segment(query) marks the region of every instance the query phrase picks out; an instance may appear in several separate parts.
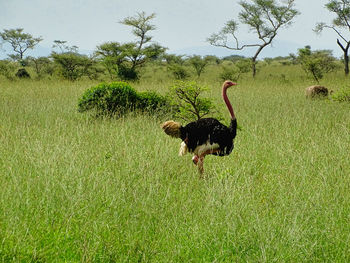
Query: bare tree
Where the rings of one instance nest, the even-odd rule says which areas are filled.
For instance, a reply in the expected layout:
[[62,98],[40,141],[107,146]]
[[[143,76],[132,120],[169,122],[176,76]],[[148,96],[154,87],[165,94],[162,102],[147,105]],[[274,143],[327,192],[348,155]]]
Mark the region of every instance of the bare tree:
[[[214,33],[207,39],[210,44],[214,46],[223,47],[232,50],[242,50],[246,48],[257,48],[255,54],[251,59],[252,63],[252,72],[254,77],[256,74],[256,61],[259,55],[264,48],[272,43],[273,40],[277,35],[278,30],[283,27],[290,25],[293,19],[299,12],[293,8],[295,0],[281,1],[286,3],[279,6],[278,0],[251,0],[251,4],[245,1],[239,2],[243,9],[239,14],[239,21],[244,24],[248,25],[250,30],[257,34],[259,42],[250,44],[245,44],[241,45],[236,34],[238,27],[238,23],[234,20],[229,20],[219,33]],[[233,38],[234,45],[228,45],[229,37]]]

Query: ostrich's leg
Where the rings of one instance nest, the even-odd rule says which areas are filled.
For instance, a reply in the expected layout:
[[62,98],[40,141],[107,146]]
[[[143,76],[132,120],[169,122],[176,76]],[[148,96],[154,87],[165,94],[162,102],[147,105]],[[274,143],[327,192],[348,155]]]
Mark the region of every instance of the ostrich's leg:
[[205,155],[203,156],[202,154],[200,157],[199,155],[198,166],[198,170],[200,174],[201,178],[204,172],[204,169],[203,164]]
[[[201,157],[202,155],[203,159],[206,155],[214,153],[219,151],[219,149],[216,149],[212,150],[208,150],[200,154]],[[194,163],[196,166],[200,158],[198,155],[194,155],[192,158],[193,163]]]
[[204,159],[206,155],[211,154],[215,152],[218,152],[219,150],[220,149],[216,149],[214,150],[208,150],[200,154],[199,156],[199,158],[196,154],[192,159],[195,164],[198,164],[198,170],[202,178],[203,172],[204,174],[204,169],[203,165]]

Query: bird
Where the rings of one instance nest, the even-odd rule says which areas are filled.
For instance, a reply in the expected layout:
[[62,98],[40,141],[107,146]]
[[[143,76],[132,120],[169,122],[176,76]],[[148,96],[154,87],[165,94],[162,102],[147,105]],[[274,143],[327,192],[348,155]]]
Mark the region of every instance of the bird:
[[206,155],[210,154],[218,156],[226,156],[230,154],[234,147],[234,141],[237,131],[237,122],[235,114],[231,104],[227,96],[227,89],[238,84],[228,80],[222,84],[222,97],[228,109],[231,119],[229,128],[216,119],[214,118],[202,118],[196,121],[191,122],[184,126],[181,123],[170,120],[163,123],[161,127],[166,134],[172,137],[181,139],[182,140],[180,148],[179,155],[182,156],[189,152],[190,153],[194,154],[192,160],[194,164],[198,166],[198,170],[201,176],[204,172],[203,162]]

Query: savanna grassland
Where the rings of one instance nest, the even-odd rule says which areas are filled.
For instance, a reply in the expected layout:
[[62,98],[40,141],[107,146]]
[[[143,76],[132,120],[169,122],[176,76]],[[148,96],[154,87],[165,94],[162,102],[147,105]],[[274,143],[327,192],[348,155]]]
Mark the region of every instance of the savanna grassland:
[[[233,153],[227,157],[207,156],[205,166],[205,178],[201,180],[190,156],[178,157],[180,141],[166,136],[159,125],[169,117],[132,113],[118,119],[95,119],[88,115],[77,112],[77,102],[82,93],[98,82],[85,80],[74,82],[58,80],[32,80],[14,81],[0,80],[0,262],[350,262],[350,104],[324,100],[306,100],[303,89],[314,83],[296,66],[270,66],[262,69],[254,80],[248,75],[242,77],[238,86],[229,90],[228,94],[235,110],[240,128],[237,135]],[[139,82],[131,85],[137,90],[155,90],[164,94],[173,81],[162,69],[151,69]],[[208,69],[198,81],[208,86],[207,96],[211,96],[219,107],[227,124],[229,116],[220,96],[221,83],[214,75],[216,69]],[[350,82],[340,71],[327,75],[321,83],[334,91]]]

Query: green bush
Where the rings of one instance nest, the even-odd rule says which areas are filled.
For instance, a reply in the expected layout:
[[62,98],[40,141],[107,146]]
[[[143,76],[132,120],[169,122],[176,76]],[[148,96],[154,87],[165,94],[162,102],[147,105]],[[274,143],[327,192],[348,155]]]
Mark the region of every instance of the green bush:
[[14,75],[13,73],[16,67],[14,64],[6,60],[0,60],[0,75],[1,75],[10,80],[12,80],[14,79]]
[[188,78],[190,75],[185,68],[185,67],[179,64],[172,64],[168,66],[168,71],[169,69],[172,73],[175,79],[179,80],[183,80]]
[[236,68],[232,67],[234,68],[223,67],[222,70],[222,71],[219,75],[220,80],[222,81],[229,80],[234,81],[238,81],[239,77],[239,73]]
[[247,73],[248,72],[251,70],[251,65],[252,63],[250,59],[240,59],[235,62],[234,65],[227,66],[223,66],[222,70],[219,76],[220,80],[222,81],[229,80],[234,81],[238,81],[243,73]]
[[136,110],[136,109],[144,111],[154,111],[167,106],[167,98],[160,95],[154,92],[145,92],[139,93],[134,90],[130,85],[125,82],[113,82],[109,84],[102,83],[85,91],[85,92],[79,100],[78,105],[78,110],[82,112],[90,110],[94,110],[99,115],[104,115],[123,114],[129,111]]
[[167,97],[163,96],[160,95],[155,92],[151,91],[146,91],[148,92],[142,92],[138,94],[138,99],[137,108],[144,110],[150,111],[154,111],[161,108],[167,108],[169,107],[169,103]]
[[118,75],[121,80],[130,81],[135,81],[139,79],[139,74],[134,68],[130,68],[122,65],[120,65],[118,71]]
[[345,87],[347,88],[343,88],[338,91],[333,93],[331,96],[332,100],[342,102],[350,102],[350,87]]
[[109,84],[105,83],[102,83],[85,91],[83,95],[80,99],[78,105],[78,110],[81,112],[94,109],[99,113],[106,114],[112,114],[116,112],[121,112],[129,110],[135,105],[138,96],[135,90],[128,84],[124,82],[114,82]]

